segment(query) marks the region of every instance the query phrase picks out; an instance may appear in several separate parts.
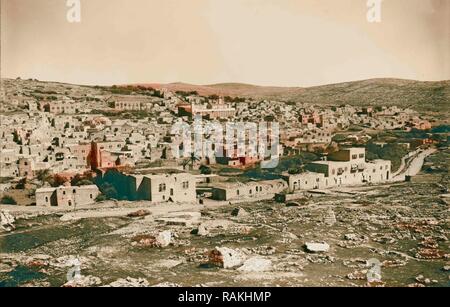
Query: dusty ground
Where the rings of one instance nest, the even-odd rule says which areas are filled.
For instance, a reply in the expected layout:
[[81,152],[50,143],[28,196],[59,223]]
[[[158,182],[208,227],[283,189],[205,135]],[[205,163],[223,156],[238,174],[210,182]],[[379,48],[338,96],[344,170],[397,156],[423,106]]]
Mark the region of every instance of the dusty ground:
[[[54,212],[44,216],[35,208],[27,208],[25,212],[14,212],[20,217],[13,232],[0,234],[0,286],[61,286],[67,282],[67,273],[76,257],[81,263],[81,275],[91,277],[84,280],[84,285],[106,285],[123,278],[142,278],[140,283],[191,286],[201,285],[210,286],[362,286],[367,284],[366,272],[368,259],[377,259],[382,263],[381,274],[385,286],[450,286],[449,208],[448,183],[442,181],[442,174],[431,173],[420,174],[410,182],[336,190],[328,194],[307,195],[294,207],[266,200],[254,203],[239,204],[248,214],[236,217],[230,213],[239,205],[177,205],[148,207],[146,203],[134,204],[104,204],[101,209],[72,212]],[[271,260],[273,266],[266,272],[243,272],[233,269],[223,269],[208,265],[208,252],[217,246],[238,250],[248,258],[255,257]],[[138,235],[155,235],[169,229],[174,235],[172,244],[166,247],[151,247],[136,241]],[[304,248],[305,242],[327,242],[330,246],[330,251],[320,254],[307,253]],[[137,210],[144,206],[151,214],[145,217],[131,218],[126,215]],[[197,234],[199,224],[206,226],[207,230]]]

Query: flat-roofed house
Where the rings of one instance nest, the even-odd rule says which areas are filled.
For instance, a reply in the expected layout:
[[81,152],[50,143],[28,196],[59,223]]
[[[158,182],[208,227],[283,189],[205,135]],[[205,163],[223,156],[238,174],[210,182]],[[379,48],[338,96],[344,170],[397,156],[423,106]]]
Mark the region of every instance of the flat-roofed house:
[[72,207],[92,204],[100,193],[99,188],[95,185],[89,185],[85,186],[61,186],[57,188],[42,188],[36,190],[36,206],[45,207]]
[[288,187],[287,183],[283,180],[269,180],[265,181],[260,181],[244,183],[223,183],[215,185],[212,190],[212,199],[224,201],[242,199],[261,198],[274,196],[276,193],[280,193],[287,189]]
[[349,148],[337,152],[330,155],[328,161],[317,161],[307,164],[305,168],[309,172],[296,175],[287,176],[290,191],[314,189],[324,189],[338,186],[355,185],[359,185],[367,183],[381,183],[391,180],[391,161],[385,160],[377,160],[366,162],[365,148]]
[[106,182],[114,186],[118,193],[119,197],[134,201],[135,200],[143,200],[156,203],[169,202],[196,202],[196,176],[177,170],[145,170],[131,174],[126,174],[114,169],[106,171],[99,179],[99,184]]

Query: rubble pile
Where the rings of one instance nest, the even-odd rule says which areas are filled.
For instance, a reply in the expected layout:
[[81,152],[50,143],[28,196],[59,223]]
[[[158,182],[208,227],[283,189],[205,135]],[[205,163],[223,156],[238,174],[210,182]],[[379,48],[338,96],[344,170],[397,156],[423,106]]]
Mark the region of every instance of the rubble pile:
[[155,236],[146,234],[138,235],[132,238],[132,245],[133,245],[141,247],[158,247],[163,248],[169,246],[172,242],[172,233],[169,231],[164,231],[159,233],[159,234]]
[[135,245],[141,247],[152,247],[156,246],[156,237],[151,235],[138,235],[132,238],[132,245]]
[[232,223],[230,221],[226,220],[209,220],[200,224],[197,230],[197,235],[202,236],[212,236],[228,231],[229,228]]
[[0,230],[7,231],[5,232],[10,232],[14,230],[15,228],[15,224],[14,226],[15,220],[15,219],[8,211],[4,210],[0,211]]
[[69,281],[62,286],[62,287],[69,288],[75,288],[90,287],[97,286],[101,285],[102,282],[100,278],[93,276],[88,275],[90,276],[79,276],[79,277]]
[[133,218],[143,217],[147,216],[151,214],[151,212],[147,210],[142,209],[140,210],[139,210],[135,212],[130,213],[126,216]]
[[369,237],[364,235],[360,235],[353,233],[349,234],[345,234],[344,237],[344,241],[340,241],[336,244],[340,247],[345,248],[353,248],[358,247],[365,243],[369,242]]
[[117,281],[110,283],[107,287],[121,288],[126,287],[134,287],[132,288],[139,287],[149,287],[150,285],[146,279],[142,278],[134,278],[128,277],[125,279],[118,279]]

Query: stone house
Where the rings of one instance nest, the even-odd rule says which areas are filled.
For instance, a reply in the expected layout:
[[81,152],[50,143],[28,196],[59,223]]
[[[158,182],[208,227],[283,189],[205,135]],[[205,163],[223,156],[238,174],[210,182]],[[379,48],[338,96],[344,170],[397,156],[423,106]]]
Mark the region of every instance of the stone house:
[[226,201],[240,199],[262,198],[267,197],[273,196],[277,193],[280,193],[287,189],[288,187],[287,183],[283,180],[268,180],[266,181],[262,181],[243,183],[220,183],[213,187],[212,192],[212,198],[215,200]]
[[389,181],[391,178],[391,162],[387,160],[375,160],[370,162],[366,162],[365,157],[365,148],[349,148],[337,152],[330,155],[328,161],[318,161],[307,164],[306,167],[307,172],[294,175],[289,175],[285,177],[289,184],[290,193],[299,190],[324,189],[334,187],[352,185],[360,185],[368,183],[380,183]]
[[100,174],[97,178],[97,184],[107,183],[113,186],[117,191],[119,198],[127,199],[132,201],[139,200],[146,200],[154,203],[171,202],[196,202],[196,176],[177,170],[152,169],[144,170],[131,174],[125,174],[116,169],[112,169]]
[[36,205],[39,207],[68,207],[68,208],[77,206],[88,205],[94,203],[96,198],[100,193],[99,188],[95,185],[89,185],[87,186],[81,186],[77,187],[67,186],[63,186],[56,188],[42,188],[36,190]]

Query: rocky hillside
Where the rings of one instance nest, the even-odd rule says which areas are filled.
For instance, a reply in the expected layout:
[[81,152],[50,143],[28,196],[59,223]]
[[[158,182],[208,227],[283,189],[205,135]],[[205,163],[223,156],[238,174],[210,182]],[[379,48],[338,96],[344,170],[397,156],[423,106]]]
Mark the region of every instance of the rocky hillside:
[[227,83],[201,86],[182,83],[162,84],[140,84],[143,85],[158,88],[166,88],[175,91],[196,91],[201,95],[213,95],[211,94],[246,97],[252,97],[262,99],[278,99],[295,102],[334,105],[338,104],[369,105],[375,106],[380,105],[396,105],[404,107],[410,106],[416,109],[434,111],[448,111],[450,102],[450,81],[429,82],[395,79],[369,79],[371,80],[358,81],[335,84],[305,88],[295,87],[268,87],[234,83]]

